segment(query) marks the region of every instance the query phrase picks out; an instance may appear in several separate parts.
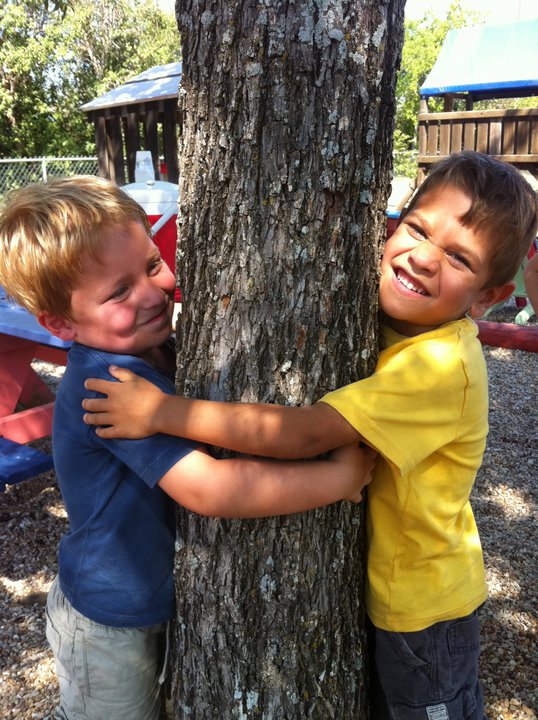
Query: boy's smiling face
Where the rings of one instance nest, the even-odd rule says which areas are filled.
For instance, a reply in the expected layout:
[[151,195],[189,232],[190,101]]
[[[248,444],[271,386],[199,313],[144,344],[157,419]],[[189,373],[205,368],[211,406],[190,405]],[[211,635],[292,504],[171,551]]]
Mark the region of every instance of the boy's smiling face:
[[71,319],[45,318],[52,332],[67,340],[73,340],[89,346],[111,352],[134,355],[142,355],[148,351],[161,345],[170,335],[174,303],[175,277],[162,260],[158,249],[140,223],[132,222],[124,226],[112,226],[104,231],[99,262],[88,256],[83,260],[81,276],[72,293],[71,302]]
[[470,208],[472,200],[461,190],[448,184],[425,192],[410,213],[406,215],[386,244],[381,265],[380,306],[388,317],[388,324],[403,335],[412,336],[431,330],[447,322],[461,318],[467,313],[474,317],[480,317],[490,305],[509,295],[513,286],[509,284],[503,287],[484,290],[489,280],[489,240],[474,229],[464,226],[460,219]]

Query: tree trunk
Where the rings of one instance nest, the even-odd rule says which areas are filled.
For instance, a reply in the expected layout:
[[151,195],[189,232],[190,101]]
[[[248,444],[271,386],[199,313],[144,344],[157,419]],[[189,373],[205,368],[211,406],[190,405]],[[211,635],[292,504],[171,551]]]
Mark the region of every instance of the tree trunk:
[[[180,159],[180,235],[177,270],[185,306],[178,327],[178,389],[183,394],[214,399],[309,404],[328,391],[372,372],[376,358],[377,298],[376,267],[384,232],[391,160],[395,78],[403,37],[403,0],[309,0],[178,0],[176,7],[182,37],[183,75],[180,103],[183,119]],[[175,717],[182,720],[283,719],[355,720],[365,716],[365,656],[362,593],[364,577],[362,509],[346,502],[325,509],[288,517],[256,521],[218,521],[180,511],[176,572],[177,618],[173,685]]]

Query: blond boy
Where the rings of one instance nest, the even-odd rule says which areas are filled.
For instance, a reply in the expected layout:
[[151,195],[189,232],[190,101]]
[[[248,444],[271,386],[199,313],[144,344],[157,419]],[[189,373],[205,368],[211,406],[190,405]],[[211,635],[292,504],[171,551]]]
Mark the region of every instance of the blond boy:
[[47,605],[47,636],[54,652],[60,688],[60,704],[55,713],[56,720],[158,720],[161,707],[160,688],[164,678],[166,626],[173,613],[174,501],[201,514],[230,517],[254,517],[303,511],[343,499],[359,501],[361,489],[371,476],[374,453],[356,447],[343,449],[325,461],[280,463],[245,459],[215,460],[198,444],[164,435],[142,440],[105,440],[81,421],[85,379],[90,375],[107,377],[110,363],[124,365],[157,385],[163,392],[174,393],[175,348],[169,344],[176,281],[150,237],[148,220],[140,207],[112,183],[93,177],[79,177],[28,187],[9,197],[0,211],[0,280],[8,294],[29,310],[51,334],[73,343],[55,403],[53,449],[56,472],[69,519],[69,531],[60,542],[58,575],[49,593]]

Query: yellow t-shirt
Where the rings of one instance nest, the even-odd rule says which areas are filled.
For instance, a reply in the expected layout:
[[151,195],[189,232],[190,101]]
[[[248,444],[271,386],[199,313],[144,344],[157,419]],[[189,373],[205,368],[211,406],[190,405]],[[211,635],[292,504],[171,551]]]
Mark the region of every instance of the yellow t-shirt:
[[469,497],[484,451],[488,426],[487,373],[475,323],[467,317],[409,339],[384,327],[384,345],[374,375],[323,396],[322,400],[337,410],[380,454],[374,478],[368,489],[367,521],[368,539],[367,611],[375,627],[391,631],[408,632],[419,630],[438,622],[464,616],[476,609],[486,598],[487,592],[480,540],[470,504]]

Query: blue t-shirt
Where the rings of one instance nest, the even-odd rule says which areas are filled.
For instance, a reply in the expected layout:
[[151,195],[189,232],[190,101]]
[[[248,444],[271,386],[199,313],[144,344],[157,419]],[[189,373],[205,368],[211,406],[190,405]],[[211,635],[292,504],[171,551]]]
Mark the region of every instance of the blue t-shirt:
[[167,621],[173,614],[173,571],[175,536],[175,503],[157,484],[164,474],[196,446],[184,440],[159,434],[142,440],[109,440],[98,438],[93,427],[83,423],[82,399],[93,395],[82,386],[88,377],[111,379],[108,368],[112,364],[128,368],[151,381],[164,391],[174,394],[174,385],[171,379],[142,360],[132,356],[111,354],[75,343],[69,351],[67,367],[56,397],[53,426],[53,450],[56,473],[69,519],[70,530],[59,542],[59,579],[62,590],[75,609],[95,622],[116,627],[145,627]]

